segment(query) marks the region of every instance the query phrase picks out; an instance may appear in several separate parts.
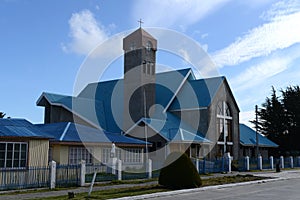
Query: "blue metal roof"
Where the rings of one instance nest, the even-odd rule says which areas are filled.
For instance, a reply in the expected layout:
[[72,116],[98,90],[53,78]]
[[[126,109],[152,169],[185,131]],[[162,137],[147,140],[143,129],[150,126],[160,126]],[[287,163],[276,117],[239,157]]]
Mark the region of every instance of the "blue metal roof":
[[171,142],[184,142],[207,143],[211,143],[209,140],[204,137],[202,133],[199,132],[184,122],[174,115],[168,112],[166,112],[166,117],[165,119],[159,118],[144,118],[143,121],[149,126],[153,129],[164,138]]
[[[77,114],[89,122],[97,126],[100,125],[101,128],[109,132],[121,132],[122,128],[122,123],[116,123],[123,121],[123,112],[118,112],[123,110],[123,79],[113,80],[88,84],[77,97],[53,94],[48,93],[44,93],[37,102],[37,105],[45,106],[44,97],[51,104],[56,105],[60,105],[64,107],[74,114]],[[179,93],[170,107],[170,110],[186,108],[194,108],[198,103],[197,107],[208,106],[211,102],[222,82],[226,78],[220,77],[207,79],[195,80],[191,68],[159,73],[156,76],[156,104],[160,104],[164,109],[168,104],[186,77],[188,82],[184,84]],[[118,87],[117,98],[112,98],[113,92]],[[195,94],[194,98],[190,97],[192,92]],[[191,100],[194,99],[195,106]],[[174,121],[176,119],[170,119],[170,121]],[[113,109],[117,111],[113,113]]]
[[[241,145],[246,146],[255,146],[256,144],[256,132],[252,129],[244,124],[240,124],[240,141]],[[260,148],[261,147],[273,147],[275,148],[279,146],[273,142],[266,137],[260,134],[258,139]]]
[[44,133],[28,121],[24,119],[13,119],[9,118],[11,119],[0,119],[0,137],[12,137],[29,138],[33,138],[48,139],[52,137]]
[[203,107],[208,107],[211,103],[215,96],[218,90],[223,82],[225,78],[226,77],[215,77],[213,78],[202,79],[196,80],[190,80],[186,83],[183,86],[180,91],[175,100],[171,105],[169,109],[172,110]]
[[[34,125],[37,127],[48,135],[53,135],[53,141],[62,142],[67,142],[90,143],[112,143],[112,142],[120,144],[128,144],[143,145],[147,144],[144,141],[124,136],[119,133],[112,133],[105,131],[78,124],[67,122],[62,122],[58,123],[44,124],[40,124]],[[152,143],[147,143],[150,144]]]
[[[72,112],[79,115],[95,125],[98,125],[105,130],[111,132],[121,132],[122,128],[116,121],[123,122],[123,112],[112,112],[112,108],[116,110],[123,110],[123,78],[118,80],[115,80],[93,83],[87,85],[77,97],[68,96],[49,93],[43,93],[37,102],[37,105],[44,106],[43,97],[51,104],[60,105]],[[157,82],[156,91],[156,102],[164,107],[166,106],[185,77],[191,69],[181,69],[181,70],[158,73],[156,77]],[[117,84],[118,90],[117,92],[118,98],[112,98],[113,92]]]

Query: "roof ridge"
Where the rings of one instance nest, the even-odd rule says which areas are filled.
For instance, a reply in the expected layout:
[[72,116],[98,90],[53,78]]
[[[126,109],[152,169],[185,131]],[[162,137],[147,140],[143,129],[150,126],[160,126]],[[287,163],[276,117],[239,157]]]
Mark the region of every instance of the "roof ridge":
[[64,138],[71,124],[71,122],[68,122],[68,123],[65,128],[59,140],[62,141]]

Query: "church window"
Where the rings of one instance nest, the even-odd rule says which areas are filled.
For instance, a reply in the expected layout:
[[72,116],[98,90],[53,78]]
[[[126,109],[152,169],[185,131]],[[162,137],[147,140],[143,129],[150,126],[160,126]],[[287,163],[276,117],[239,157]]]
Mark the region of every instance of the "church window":
[[135,50],[136,49],[136,45],[135,42],[131,42],[130,46],[130,50]]
[[147,52],[148,50],[149,52],[152,48],[152,44],[149,40],[146,45]]
[[151,67],[152,75],[156,74],[155,73],[155,66],[152,62]]
[[146,71],[146,67],[147,67],[145,63],[143,65],[143,72],[145,75]]
[[220,151],[223,154],[227,152],[231,152],[232,150],[231,146],[233,145],[232,126],[232,117],[229,105],[225,102],[224,101],[220,101],[217,106],[217,126],[218,146]]
[[147,63],[147,74],[150,74],[150,63]]

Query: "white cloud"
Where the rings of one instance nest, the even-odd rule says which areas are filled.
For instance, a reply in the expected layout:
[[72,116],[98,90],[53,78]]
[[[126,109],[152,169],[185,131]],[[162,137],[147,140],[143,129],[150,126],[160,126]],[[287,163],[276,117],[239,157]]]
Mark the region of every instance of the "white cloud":
[[240,112],[240,123],[242,123],[250,127],[253,127],[253,124],[248,121],[253,120],[254,120],[255,116],[254,107],[253,110],[249,111]]
[[69,21],[70,30],[70,34],[69,35],[71,39],[71,42],[67,44],[62,44],[62,49],[66,52],[74,52],[78,54],[81,54],[86,55],[100,43],[107,39],[108,38],[107,31],[99,22],[97,22],[92,12],[88,10],[83,10],[83,11],[76,13],[72,14],[72,16]]
[[171,27],[175,25],[183,30],[189,25],[193,24],[198,21],[202,19],[206,16],[210,14],[222,6],[230,0],[213,0],[215,1],[207,0],[192,0],[194,1],[186,0],[154,0],[150,1],[142,0],[137,0],[133,9],[133,18],[136,19],[142,18],[145,23],[145,26]]
[[290,64],[291,60],[290,58],[274,58],[272,59],[268,59],[249,68],[234,78],[231,82],[234,87],[236,92],[240,91],[241,90],[245,90],[259,84],[263,81],[270,77],[271,77],[287,69],[289,64]]
[[233,43],[227,47],[214,53],[213,56],[215,63],[220,67],[239,64],[243,62],[248,61],[254,58],[268,55],[274,51],[286,48],[300,42],[300,1],[289,1],[284,3],[278,4],[274,4],[272,8],[268,11],[263,14],[263,19],[268,19],[270,22],[264,24],[258,27],[251,30],[245,35],[238,39]]
[[287,70],[292,65],[295,60],[300,58],[300,45],[295,45],[288,50],[284,50],[273,54],[265,58],[261,61],[251,66],[231,80],[231,82],[236,92],[243,91],[258,85],[270,78]]

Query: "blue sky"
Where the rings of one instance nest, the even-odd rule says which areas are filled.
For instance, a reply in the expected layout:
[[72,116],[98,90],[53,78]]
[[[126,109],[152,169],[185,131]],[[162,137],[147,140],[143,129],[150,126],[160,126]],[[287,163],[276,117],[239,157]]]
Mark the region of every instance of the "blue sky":
[[[78,70],[89,52],[102,42],[117,33],[137,28],[140,17],[144,22],[143,27],[158,27],[171,29],[182,33],[197,41],[210,56],[218,68],[220,75],[226,76],[241,110],[240,121],[245,122],[254,118],[254,105],[260,105],[270,93],[272,85],[279,90],[291,85],[300,85],[300,2],[296,0],[277,1],[269,0],[247,0],[243,1],[233,0],[196,0],[192,1],[184,0],[155,0],[151,1],[141,0],[118,1],[80,0],[76,1],[66,0],[62,1],[58,0],[45,1],[33,0],[1,0],[0,5],[0,55],[1,80],[0,89],[1,95],[0,110],[12,117],[25,118],[35,123],[43,122],[43,108],[35,106],[36,101],[43,91],[71,95]],[[121,63],[115,74],[119,75],[123,67]]]

